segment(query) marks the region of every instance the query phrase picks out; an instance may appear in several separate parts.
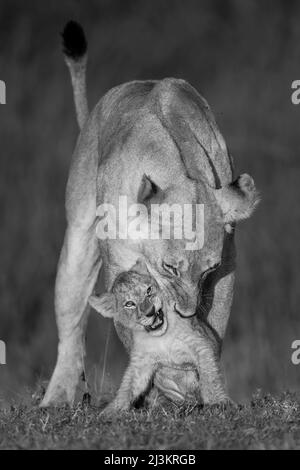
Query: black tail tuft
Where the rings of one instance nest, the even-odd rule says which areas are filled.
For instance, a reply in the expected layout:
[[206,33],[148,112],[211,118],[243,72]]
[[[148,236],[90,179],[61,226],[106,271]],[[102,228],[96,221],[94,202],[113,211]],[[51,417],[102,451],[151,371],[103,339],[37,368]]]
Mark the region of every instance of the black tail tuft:
[[87,49],[87,41],[83,29],[80,24],[74,21],[69,21],[66,25],[62,33],[61,33],[63,40],[63,50],[64,54],[74,60],[78,60],[86,53]]

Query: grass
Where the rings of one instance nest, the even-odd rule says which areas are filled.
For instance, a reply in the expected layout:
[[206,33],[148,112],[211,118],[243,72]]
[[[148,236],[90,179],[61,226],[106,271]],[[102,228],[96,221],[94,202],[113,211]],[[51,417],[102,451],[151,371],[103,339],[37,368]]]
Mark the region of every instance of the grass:
[[300,399],[295,395],[288,393],[275,397],[257,392],[248,405],[237,405],[224,408],[218,407],[181,409],[177,408],[163,409],[159,411],[133,410],[124,414],[115,422],[104,422],[99,415],[100,407],[82,404],[72,408],[66,406],[56,409],[40,410],[36,404],[37,396],[35,395],[31,404],[14,406],[0,410],[0,449],[103,449],[107,450],[124,449],[172,450],[213,449],[300,449]]

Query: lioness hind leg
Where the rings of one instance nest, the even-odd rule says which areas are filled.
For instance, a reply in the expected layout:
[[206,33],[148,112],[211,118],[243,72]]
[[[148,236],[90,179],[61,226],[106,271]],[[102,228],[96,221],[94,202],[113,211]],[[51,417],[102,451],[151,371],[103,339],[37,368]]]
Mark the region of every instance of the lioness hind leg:
[[63,402],[72,403],[75,397],[76,387],[84,368],[83,362],[85,354],[84,338],[88,314],[87,300],[93,290],[101,265],[99,249],[94,228],[87,229],[71,227],[67,229],[58,267],[55,289],[55,307],[59,338],[58,356],[55,369],[41,406],[46,406]]

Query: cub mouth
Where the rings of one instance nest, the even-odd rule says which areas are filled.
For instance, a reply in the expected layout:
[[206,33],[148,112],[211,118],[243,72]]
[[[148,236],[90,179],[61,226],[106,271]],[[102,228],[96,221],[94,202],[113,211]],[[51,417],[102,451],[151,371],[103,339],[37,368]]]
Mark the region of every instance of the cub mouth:
[[163,326],[164,322],[164,314],[161,308],[153,316],[153,320],[151,324],[144,327],[147,332],[154,331],[158,330],[159,329]]

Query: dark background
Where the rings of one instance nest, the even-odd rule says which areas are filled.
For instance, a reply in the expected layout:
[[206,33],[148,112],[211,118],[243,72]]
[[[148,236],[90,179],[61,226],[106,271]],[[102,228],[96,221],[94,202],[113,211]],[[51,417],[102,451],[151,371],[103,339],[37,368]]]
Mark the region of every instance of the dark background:
[[[253,218],[241,225],[237,232],[238,258],[236,294],[224,349],[224,362],[231,394],[234,399],[248,399],[257,388],[272,392],[300,387],[300,368],[291,364],[291,342],[300,338],[299,308],[300,262],[299,234],[300,214],[299,206],[300,182],[299,148],[300,140],[300,108],[291,103],[291,82],[300,78],[300,1],[232,0],[139,1],[135,0],[33,1],[0,0],[0,79],[5,80],[7,88],[7,105],[0,105],[0,202],[1,212],[0,243],[0,338],[7,343],[7,366],[0,366],[0,400],[8,396],[21,397],[25,387],[31,387],[40,379],[49,378],[55,361],[57,339],[53,308],[53,290],[56,266],[65,228],[64,193],[70,159],[78,131],[75,118],[70,81],[60,50],[59,33],[68,19],[77,19],[84,25],[89,43],[88,92],[91,106],[111,87],[129,80],[171,76],[185,78],[204,95],[212,107],[235,162],[237,173],[248,172],[254,177],[264,199]],[[104,345],[109,325],[93,312],[88,333],[88,368],[91,385],[99,392],[104,360]],[[105,388],[118,381],[126,360],[123,349],[113,335],[109,342]]]

